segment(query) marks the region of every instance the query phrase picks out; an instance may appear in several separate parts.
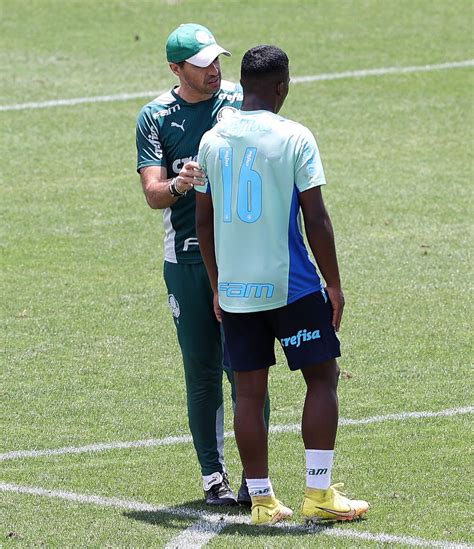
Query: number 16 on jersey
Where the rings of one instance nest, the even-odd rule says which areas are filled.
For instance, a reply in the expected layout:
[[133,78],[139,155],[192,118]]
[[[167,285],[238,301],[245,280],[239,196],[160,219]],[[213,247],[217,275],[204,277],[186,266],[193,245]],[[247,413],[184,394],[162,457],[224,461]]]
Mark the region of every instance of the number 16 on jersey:
[[[240,167],[237,185],[237,197],[236,212],[238,216],[243,222],[252,223],[258,220],[262,211],[262,179],[259,173],[252,168],[257,154],[257,148],[253,147],[247,147]],[[232,210],[232,201],[234,180],[233,177],[233,149],[230,147],[222,147],[219,150],[223,188],[223,220],[226,224],[232,222],[233,211]]]

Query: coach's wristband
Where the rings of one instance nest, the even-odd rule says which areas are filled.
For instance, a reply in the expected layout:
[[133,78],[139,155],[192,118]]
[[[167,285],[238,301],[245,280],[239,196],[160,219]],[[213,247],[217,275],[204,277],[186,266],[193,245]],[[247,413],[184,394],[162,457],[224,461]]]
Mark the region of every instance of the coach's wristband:
[[187,193],[187,191],[182,192],[177,189],[176,184],[176,178],[173,178],[170,184],[169,185],[169,191],[172,196],[176,198],[180,198],[185,196]]

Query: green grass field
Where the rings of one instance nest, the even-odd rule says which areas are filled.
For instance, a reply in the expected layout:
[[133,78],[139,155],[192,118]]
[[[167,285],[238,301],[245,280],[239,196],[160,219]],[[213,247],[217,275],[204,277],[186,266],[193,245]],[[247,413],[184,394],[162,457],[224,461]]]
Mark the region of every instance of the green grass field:
[[[312,0],[197,1],[186,0],[2,0],[0,21],[1,213],[2,336],[0,522],[0,547],[317,547],[442,546],[474,544],[470,520],[472,481],[472,337],[472,285],[473,3],[468,0]],[[222,61],[225,78],[237,80],[242,53],[258,43],[274,43],[288,52],[293,83],[282,114],[309,126],[317,138],[329,182],[323,194],[334,224],[347,303],[342,328],[340,403],[342,421],[338,436],[334,481],[344,481],[348,494],[369,500],[372,506],[366,520],[320,529],[304,528],[297,513],[287,528],[250,528],[245,510],[232,510],[222,519],[203,505],[199,471],[187,428],[183,373],[162,276],[162,215],[146,206],[135,170],[135,119],[142,104],[175,83],[163,56],[166,37],[179,23],[192,21],[208,25],[233,56]],[[278,496],[298,511],[304,483],[304,453],[297,429],[303,398],[303,381],[286,369],[280,353],[278,366],[271,371],[271,476]],[[237,487],[241,469],[234,439],[229,435],[225,448],[232,482]],[[337,78],[347,71],[425,67],[406,72],[399,70]],[[43,102],[92,97],[88,103],[45,106]],[[97,101],[98,96],[141,94],[127,100]],[[94,449],[52,455],[45,451],[90,446]],[[226,429],[231,432],[230,395],[226,384]],[[150,439],[154,444],[123,448],[117,444]],[[332,78],[302,82],[300,77],[333,74]],[[18,451],[45,450],[44,454],[18,455]],[[116,447],[98,451],[103,442]]]

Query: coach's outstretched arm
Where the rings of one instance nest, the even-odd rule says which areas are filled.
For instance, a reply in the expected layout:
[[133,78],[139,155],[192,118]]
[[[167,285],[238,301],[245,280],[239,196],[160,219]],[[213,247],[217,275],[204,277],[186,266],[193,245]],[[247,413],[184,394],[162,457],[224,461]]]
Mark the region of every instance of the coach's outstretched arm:
[[324,203],[320,187],[318,186],[300,193],[299,198],[304,220],[307,239],[320,271],[326,283],[326,289],[333,308],[332,324],[336,331],[339,330],[345,302],[341,284],[332,224]]

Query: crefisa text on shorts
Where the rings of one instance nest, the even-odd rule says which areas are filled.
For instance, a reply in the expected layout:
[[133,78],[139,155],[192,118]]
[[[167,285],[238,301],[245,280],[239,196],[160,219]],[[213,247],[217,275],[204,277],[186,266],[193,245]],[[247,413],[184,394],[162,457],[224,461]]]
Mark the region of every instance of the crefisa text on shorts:
[[312,331],[304,329],[303,330],[299,330],[297,334],[286,338],[281,338],[280,342],[283,347],[295,346],[298,347],[300,346],[301,342],[306,342],[320,338],[320,330],[316,330]]

